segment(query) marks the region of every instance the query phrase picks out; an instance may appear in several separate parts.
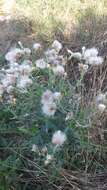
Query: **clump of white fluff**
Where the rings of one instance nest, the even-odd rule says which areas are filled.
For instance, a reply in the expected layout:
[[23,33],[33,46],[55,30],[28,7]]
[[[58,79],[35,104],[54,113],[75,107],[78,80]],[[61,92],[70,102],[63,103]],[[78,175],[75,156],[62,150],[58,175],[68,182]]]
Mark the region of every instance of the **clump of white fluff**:
[[58,54],[55,49],[48,49],[48,50],[44,52],[45,56],[50,57],[54,57],[55,58]]
[[55,65],[57,66],[53,66],[52,69],[53,73],[58,76],[64,76],[65,72],[65,70],[63,66],[61,65]]
[[105,111],[106,107],[107,106],[101,103],[99,104],[98,105],[98,110],[101,114],[102,113]]
[[[32,71],[32,62],[27,58],[30,56],[31,52],[32,51],[28,48],[24,48],[21,42],[19,40],[18,45],[21,47],[19,48],[13,48],[9,50],[5,56],[5,58],[8,62],[8,68],[6,69],[2,69],[3,75],[3,77],[1,79],[1,92],[0,94],[4,94],[2,93],[7,92],[10,97],[14,90],[15,85],[21,92],[25,92],[27,89],[32,83],[32,79],[29,78]],[[25,58],[24,61],[19,64],[18,61],[21,61],[20,57],[21,58]],[[3,90],[2,88],[3,86]]]
[[5,59],[9,62],[12,63],[16,62],[21,58],[24,53],[24,51],[23,50],[18,48],[15,48],[11,50],[5,55]]
[[48,49],[47,52],[46,50],[44,54],[48,63],[52,63],[56,61],[58,57],[58,54],[55,49]]
[[49,102],[52,103],[54,98],[53,95],[52,91],[51,91],[47,89],[43,94],[42,96],[41,103],[44,104],[48,104]]
[[34,43],[33,45],[33,49],[36,51],[40,50],[42,46],[41,45],[40,43]]
[[10,85],[14,85],[16,81],[16,76],[13,74],[6,74],[5,78],[2,79],[1,82],[4,88],[6,88]]
[[47,68],[47,62],[43,59],[38,59],[38,61],[37,59],[35,63],[37,68],[43,69]]
[[103,58],[100,56],[98,56],[98,50],[97,49],[93,47],[94,48],[84,50],[83,57],[86,62],[86,64],[88,64],[92,66],[97,66],[102,64],[103,62]]
[[66,134],[59,130],[57,131],[53,134],[52,141],[52,143],[55,145],[59,145],[59,146],[63,145],[63,144],[66,140],[67,139]]
[[30,74],[32,70],[32,66],[31,65],[26,62],[28,61],[24,61],[20,66],[19,68],[19,72],[23,75],[29,75]]
[[62,44],[57,40],[55,40],[52,44],[52,48],[54,48],[58,53],[62,48]]
[[32,84],[32,80],[27,76],[21,76],[17,83],[17,87],[21,90],[23,90],[30,86]]
[[99,56],[95,57],[90,57],[88,61],[88,64],[91,65],[97,65],[95,66],[100,65],[103,63],[103,58]]
[[49,117],[54,115],[56,111],[57,108],[55,103],[53,102],[51,103],[45,104],[42,106],[42,110],[45,115],[49,116]]
[[90,57],[94,57],[98,56],[98,50],[97,49],[93,47],[94,48],[86,49],[84,52],[84,59],[86,59],[86,60],[90,58]]
[[49,116],[54,116],[55,112],[56,112],[57,108],[56,102],[60,100],[61,98],[61,94],[62,93],[58,92],[53,93],[52,91],[48,90],[46,90],[43,94],[41,99],[42,109],[43,113],[48,116],[51,117]]
[[27,57],[30,57],[31,53],[31,50],[29,48],[25,48],[24,47],[23,52]]
[[58,54],[58,52],[54,49],[47,49],[49,50],[45,51],[44,56],[45,54],[45,58],[48,64],[55,66],[56,65],[63,65],[61,66],[65,65],[66,62],[63,56]]

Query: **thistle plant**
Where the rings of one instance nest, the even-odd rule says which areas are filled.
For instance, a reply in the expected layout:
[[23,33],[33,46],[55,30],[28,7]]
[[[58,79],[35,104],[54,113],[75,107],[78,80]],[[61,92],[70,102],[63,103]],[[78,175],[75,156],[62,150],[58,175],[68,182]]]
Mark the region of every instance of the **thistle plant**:
[[[0,102],[1,106],[0,111],[0,120],[1,118],[0,129],[1,142],[0,151],[0,165],[1,185],[6,184],[6,188],[17,187],[23,188],[24,186],[27,190],[27,186],[39,188],[39,181],[36,185],[36,178],[42,179],[43,176],[47,178],[49,183],[56,185],[58,181],[56,176],[60,175],[62,169],[77,169],[87,172],[94,170],[95,171],[103,169],[104,165],[101,161],[99,153],[102,153],[103,160],[105,158],[106,150],[102,151],[100,146],[95,143],[92,139],[91,132],[94,127],[94,119],[99,112],[100,116],[106,112],[106,93],[97,94],[94,100],[90,106],[83,106],[83,94],[76,89],[83,85],[83,81],[84,77],[90,69],[90,67],[100,67],[103,63],[103,58],[98,55],[98,50],[95,48],[90,49],[82,48],[82,52],[73,52],[68,49],[69,59],[73,58],[77,59],[80,73],[80,79],[76,81],[76,85],[72,85],[69,81],[66,70],[67,59],[65,55],[61,55],[60,51],[63,47],[59,41],[55,40],[49,48],[45,51],[43,53],[42,57],[38,58],[38,54],[43,47],[38,43],[34,43],[31,49],[25,48],[21,42],[18,42],[18,47],[12,49],[5,55],[5,59],[8,65],[4,65],[0,72]],[[98,165],[96,163],[93,158],[97,159]],[[27,182],[27,177],[29,180],[29,185]],[[14,175],[14,181],[12,179]]]

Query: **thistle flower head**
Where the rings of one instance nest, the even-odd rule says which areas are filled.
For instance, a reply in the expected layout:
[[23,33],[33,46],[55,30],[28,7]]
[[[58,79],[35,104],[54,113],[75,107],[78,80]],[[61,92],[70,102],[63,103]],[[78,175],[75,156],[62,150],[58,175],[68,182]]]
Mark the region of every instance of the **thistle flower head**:
[[47,68],[47,64],[44,59],[40,59],[35,62],[36,66],[37,67],[41,69],[43,69]]
[[48,63],[52,63],[56,62],[57,57],[58,57],[57,53],[55,49],[49,49],[44,53],[46,58],[46,59]]
[[57,40],[55,40],[52,44],[52,48],[54,48],[58,53],[62,48],[62,44]]
[[96,57],[98,54],[98,50],[97,49],[93,47],[94,48],[86,49],[84,52],[84,59],[86,60],[90,58],[91,57]]
[[53,102],[54,103],[45,104],[42,106],[42,110],[45,115],[50,116],[48,117],[54,116],[55,112],[56,112],[56,108],[57,108],[55,103]]
[[52,68],[54,74],[58,76],[63,76],[65,72],[65,70],[63,66],[59,65],[56,66]]
[[43,94],[42,96],[41,103],[44,104],[52,103],[54,98],[53,95],[53,94],[50,90],[46,90]]
[[26,63],[25,61],[22,65],[21,64],[19,68],[20,74],[25,75],[29,75],[30,74],[32,70],[32,66],[31,65]]
[[36,51],[40,49],[41,49],[41,44],[39,43],[34,43],[33,45],[33,49]]
[[21,90],[23,90],[30,86],[32,84],[32,80],[27,76],[21,76],[17,84],[17,87]]
[[2,79],[1,82],[4,88],[6,88],[10,85],[14,85],[16,81],[16,76],[13,74],[8,74],[5,76],[6,77]]
[[105,111],[106,107],[106,105],[102,104],[98,104],[98,109],[100,113],[103,113]]
[[59,145],[59,146],[63,144],[66,140],[67,138],[65,134],[66,133],[64,133],[59,130],[57,131],[53,134],[52,141],[52,143],[55,145]]
[[56,92],[53,94],[54,100],[60,101],[58,100],[61,100],[61,96],[62,97],[60,92]]
[[29,57],[31,53],[31,50],[28,48],[24,48],[23,51],[24,54]]
[[15,48],[11,50],[5,55],[5,59],[11,63],[17,62],[22,56],[24,54],[23,50],[18,48]]
[[95,66],[101,65],[103,62],[103,58],[99,56],[95,56],[97,57],[91,57],[89,58],[87,63],[90,65]]

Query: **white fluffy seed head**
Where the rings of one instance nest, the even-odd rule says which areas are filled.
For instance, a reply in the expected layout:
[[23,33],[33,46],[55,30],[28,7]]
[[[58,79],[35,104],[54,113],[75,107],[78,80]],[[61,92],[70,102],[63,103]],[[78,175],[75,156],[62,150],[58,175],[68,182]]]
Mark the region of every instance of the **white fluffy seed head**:
[[60,92],[56,92],[53,94],[54,100],[58,101],[61,100],[61,96],[62,97]]
[[99,56],[95,56],[97,57],[91,57],[89,58],[87,63],[90,65],[95,66],[101,65],[103,62],[103,58]]
[[15,48],[11,50],[5,55],[5,59],[11,63],[17,62],[22,56],[24,54],[23,50],[18,48]]
[[16,62],[12,62],[14,63],[10,63],[10,68],[13,68],[14,69],[19,67],[19,64]]
[[42,106],[42,110],[45,115],[50,116],[48,117],[54,116],[54,115],[56,111],[56,105],[53,101],[53,103],[45,104]]
[[57,131],[53,134],[52,141],[52,143],[55,145],[59,145],[59,146],[63,145],[63,144],[66,140],[67,138],[65,134],[64,132],[63,134],[63,132],[59,130]]
[[24,48],[23,50],[24,54],[28,56],[29,57],[31,53],[31,50],[28,48]]
[[100,113],[103,113],[105,111],[106,107],[104,104],[98,104],[98,109]]
[[46,58],[46,59],[48,63],[51,63],[55,62],[58,56],[56,50],[54,49],[49,49],[44,53]]
[[63,66],[59,65],[56,66],[52,68],[54,74],[58,76],[64,76],[65,70]]
[[27,76],[21,76],[21,77],[18,82],[17,85],[17,87],[21,90],[25,89],[31,85],[32,84],[32,80]]
[[37,67],[41,69],[43,69],[47,68],[47,63],[43,60],[45,59],[40,59],[35,62],[36,66]]
[[1,80],[3,87],[6,88],[10,85],[14,85],[16,81],[16,76],[13,74],[7,74],[4,79]]
[[43,94],[42,96],[41,103],[44,104],[52,103],[54,99],[53,94],[50,90],[46,90]]
[[45,53],[45,56],[49,57],[53,56],[51,57],[56,57],[57,55],[57,53],[55,49],[47,49],[49,50],[45,51],[44,55]]
[[19,68],[20,74],[25,75],[29,75],[31,73],[32,69],[31,65],[27,64],[22,64],[22,66],[21,64]]
[[58,53],[62,48],[62,44],[57,40],[55,40],[52,44],[52,48],[54,48]]
[[35,51],[39,51],[37,50],[41,49],[41,44],[39,43],[35,43],[33,44],[33,48]]
[[84,55],[84,59],[86,60],[90,58],[91,57],[96,57],[98,54],[98,50],[97,49],[93,47],[94,48],[87,49],[85,50]]

